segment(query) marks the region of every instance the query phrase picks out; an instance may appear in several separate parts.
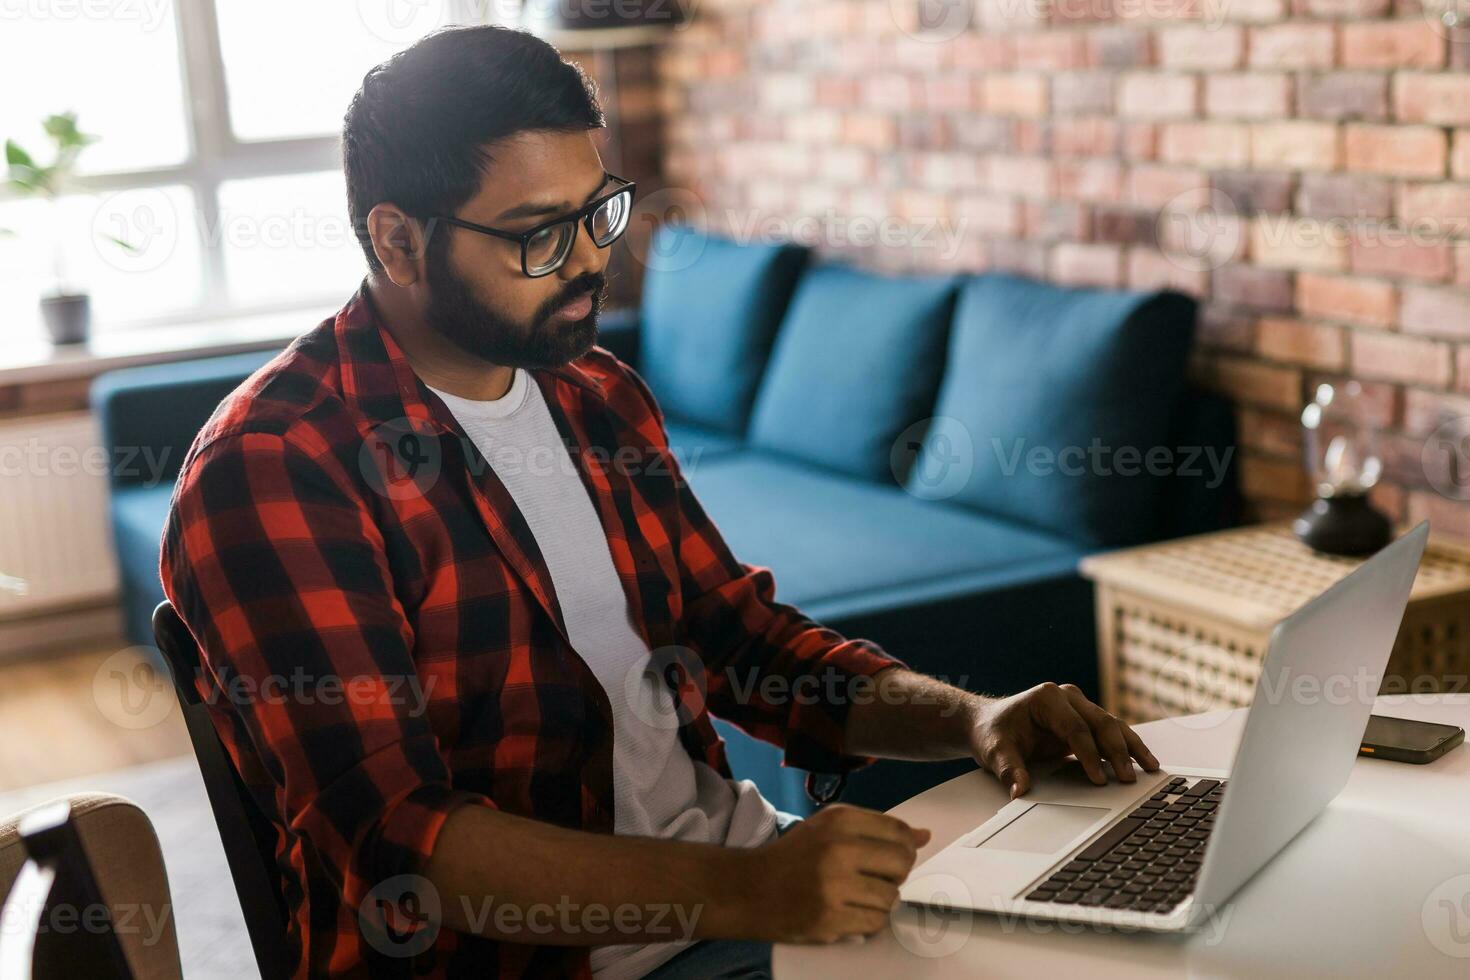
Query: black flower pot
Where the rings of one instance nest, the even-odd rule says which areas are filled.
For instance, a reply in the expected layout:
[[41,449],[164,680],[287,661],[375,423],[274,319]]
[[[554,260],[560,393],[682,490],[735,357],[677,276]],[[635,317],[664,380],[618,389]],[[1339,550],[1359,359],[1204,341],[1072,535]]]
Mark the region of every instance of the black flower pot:
[[1298,538],[1314,550],[1327,554],[1358,557],[1370,555],[1385,546],[1393,536],[1389,519],[1369,503],[1366,494],[1344,494],[1318,499],[1293,522],[1293,529]]

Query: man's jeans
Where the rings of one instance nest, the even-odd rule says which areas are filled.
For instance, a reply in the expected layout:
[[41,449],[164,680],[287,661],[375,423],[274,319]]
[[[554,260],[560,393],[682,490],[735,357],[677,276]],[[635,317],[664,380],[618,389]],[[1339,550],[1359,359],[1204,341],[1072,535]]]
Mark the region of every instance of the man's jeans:
[[[743,940],[707,940],[696,943],[647,975],[644,980],[770,980],[772,973],[772,949],[770,944]],[[777,833],[782,836],[802,819],[794,815],[777,811]]]

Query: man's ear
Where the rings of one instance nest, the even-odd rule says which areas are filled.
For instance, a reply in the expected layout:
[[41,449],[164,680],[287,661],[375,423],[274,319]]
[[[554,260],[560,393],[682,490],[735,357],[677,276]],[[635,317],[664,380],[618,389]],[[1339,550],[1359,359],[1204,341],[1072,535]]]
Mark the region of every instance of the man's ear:
[[426,250],[428,229],[396,205],[387,202],[374,205],[367,217],[367,228],[377,257],[389,279],[399,287],[412,286],[424,277],[424,258]]

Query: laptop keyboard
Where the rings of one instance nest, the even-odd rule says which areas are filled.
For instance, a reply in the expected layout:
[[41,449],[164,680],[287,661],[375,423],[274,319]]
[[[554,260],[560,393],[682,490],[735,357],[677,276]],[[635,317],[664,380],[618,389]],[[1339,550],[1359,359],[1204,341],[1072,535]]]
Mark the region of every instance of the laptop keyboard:
[[1024,896],[1031,901],[1158,913],[1171,911],[1193,891],[1216,811],[1226,785],[1224,781],[1176,776],[1072,859]]

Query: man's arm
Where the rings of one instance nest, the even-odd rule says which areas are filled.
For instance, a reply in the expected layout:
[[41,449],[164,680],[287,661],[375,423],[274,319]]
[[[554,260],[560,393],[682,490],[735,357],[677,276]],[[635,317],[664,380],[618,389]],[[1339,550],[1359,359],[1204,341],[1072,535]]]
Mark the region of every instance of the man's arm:
[[846,751],[857,754],[918,761],[935,761],[972,757],[1006,786],[1013,798],[1028,791],[1031,779],[1027,763],[1074,753],[1094,783],[1105,784],[1107,777],[1101,763],[1105,759],[1123,782],[1136,781],[1131,759],[1137,759],[1146,771],[1156,771],[1159,763],[1131,728],[1086,698],[1075,685],[1046,683],[1003,700],[967,692],[899,666],[878,673],[871,695],[855,701],[848,713],[845,731]]
[[483,808],[462,806],[447,819],[423,873],[437,895],[445,924],[458,930],[518,943],[578,945],[728,938],[783,942],[829,942],[845,936],[871,934],[885,927],[899,887],[929,835],[884,814],[839,805],[823,810],[772,843],[752,849],[583,832]]

